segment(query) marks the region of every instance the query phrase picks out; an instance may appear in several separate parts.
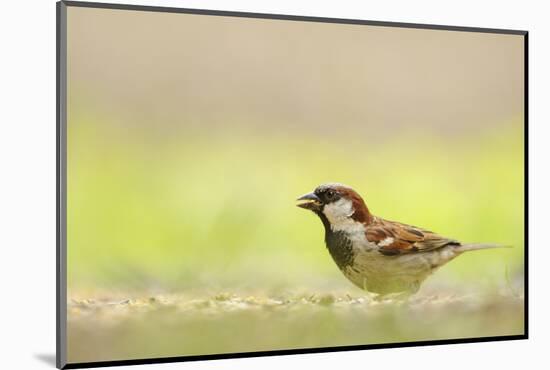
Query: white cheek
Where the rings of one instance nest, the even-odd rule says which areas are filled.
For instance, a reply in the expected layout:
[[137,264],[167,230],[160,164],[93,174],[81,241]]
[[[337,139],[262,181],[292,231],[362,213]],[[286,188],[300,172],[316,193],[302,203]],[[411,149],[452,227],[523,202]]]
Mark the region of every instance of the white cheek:
[[354,209],[351,201],[342,199],[338,201],[324,206],[323,212],[329,221],[332,231],[342,231],[346,233],[348,238],[349,238],[353,241],[354,245],[364,245],[368,243],[365,237],[365,226],[360,222],[355,221],[350,217],[354,214]]
[[331,224],[335,225],[347,220],[354,212],[352,201],[342,198],[335,202],[328,204],[324,206],[323,212]]

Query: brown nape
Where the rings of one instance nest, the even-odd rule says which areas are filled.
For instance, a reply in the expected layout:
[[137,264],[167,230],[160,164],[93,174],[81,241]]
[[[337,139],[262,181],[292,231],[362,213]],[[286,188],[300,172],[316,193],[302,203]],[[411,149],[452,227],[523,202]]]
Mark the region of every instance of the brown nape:
[[355,211],[351,218],[356,221],[361,222],[367,225],[371,223],[374,217],[370,212],[368,208],[363,200],[360,195],[353,190],[349,188],[343,188],[338,191],[346,197],[351,200]]

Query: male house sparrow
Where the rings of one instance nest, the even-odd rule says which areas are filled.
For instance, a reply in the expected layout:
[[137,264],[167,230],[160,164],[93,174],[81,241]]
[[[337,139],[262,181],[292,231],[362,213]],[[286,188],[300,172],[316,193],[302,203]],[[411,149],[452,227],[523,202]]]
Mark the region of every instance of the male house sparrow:
[[493,244],[464,244],[458,241],[441,236],[421,228],[383,219],[372,215],[359,194],[348,186],[334,183],[320,185],[312,192],[297,198],[301,202],[297,206],[312,211],[320,217],[325,229],[325,240],[327,248],[338,267],[349,280],[357,286],[370,292],[378,294],[382,297],[391,294],[408,296],[417,292],[422,282],[435,270],[464,252],[501,246]]

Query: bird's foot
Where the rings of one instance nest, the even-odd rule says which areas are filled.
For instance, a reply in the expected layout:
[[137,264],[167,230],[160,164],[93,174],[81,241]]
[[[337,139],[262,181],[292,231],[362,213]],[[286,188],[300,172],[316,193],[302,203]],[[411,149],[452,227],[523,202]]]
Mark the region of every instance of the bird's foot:
[[372,298],[374,302],[381,303],[392,303],[403,304],[408,303],[412,294],[408,292],[403,292],[401,293],[379,294],[373,296]]

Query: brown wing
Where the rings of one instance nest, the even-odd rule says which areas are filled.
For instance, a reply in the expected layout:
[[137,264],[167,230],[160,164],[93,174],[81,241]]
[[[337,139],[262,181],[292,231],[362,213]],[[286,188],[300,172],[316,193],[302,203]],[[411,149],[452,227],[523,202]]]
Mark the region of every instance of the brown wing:
[[437,249],[447,245],[461,245],[458,241],[452,239],[446,238],[432,232],[408,225],[378,219],[377,222],[367,226],[366,237],[368,241],[377,245],[379,252],[385,255],[395,255],[416,252],[422,252]]

